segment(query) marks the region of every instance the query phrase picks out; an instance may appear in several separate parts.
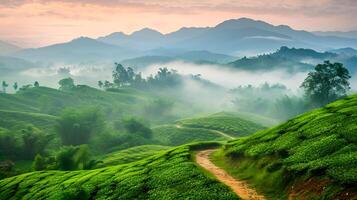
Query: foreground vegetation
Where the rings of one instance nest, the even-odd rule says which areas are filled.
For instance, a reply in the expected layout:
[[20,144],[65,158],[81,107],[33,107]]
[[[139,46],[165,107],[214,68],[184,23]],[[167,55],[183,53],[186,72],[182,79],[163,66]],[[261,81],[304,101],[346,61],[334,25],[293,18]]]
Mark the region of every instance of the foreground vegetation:
[[215,154],[214,159],[216,163],[226,169],[235,176],[246,179],[273,199],[286,199],[287,197],[311,199],[353,199],[357,197],[356,191],[357,185],[357,94],[327,105],[323,108],[312,111],[292,119],[285,123],[273,128],[259,132],[251,136],[231,141],[226,145],[222,151]]
[[206,176],[195,164],[191,158],[191,151],[203,148],[217,146],[217,143],[202,143],[204,144],[187,145],[175,148],[153,156],[143,160],[127,164],[101,168],[93,170],[67,171],[44,171],[29,173],[5,179],[0,181],[0,199],[18,199],[22,198],[29,199],[156,199],[227,199],[239,199],[227,187],[215,180]]

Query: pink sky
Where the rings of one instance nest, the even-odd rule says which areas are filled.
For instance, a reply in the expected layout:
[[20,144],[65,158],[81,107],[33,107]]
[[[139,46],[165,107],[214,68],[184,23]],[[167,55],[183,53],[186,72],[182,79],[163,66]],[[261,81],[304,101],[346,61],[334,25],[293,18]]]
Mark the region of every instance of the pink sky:
[[188,27],[197,26],[213,26],[225,20],[234,18],[247,17],[266,21],[273,24],[286,24],[296,29],[315,30],[336,30],[345,31],[357,29],[357,23],[352,22],[357,16],[357,1],[351,0],[272,0],[268,1],[256,0],[157,0],[151,1],[147,0],[0,0],[0,40],[8,41],[23,47],[37,47],[67,41],[80,36],[97,37],[119,31],[130,33],[141,28],[148,27],[158,30],[164,33],[172,32],[184,26]]

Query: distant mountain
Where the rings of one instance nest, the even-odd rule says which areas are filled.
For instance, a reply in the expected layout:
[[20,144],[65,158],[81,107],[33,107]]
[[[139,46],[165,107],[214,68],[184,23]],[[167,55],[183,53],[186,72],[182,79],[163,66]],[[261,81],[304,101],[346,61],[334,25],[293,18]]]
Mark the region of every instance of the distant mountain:
[[169,63],[175,61],[186,61],[195,63],[200,64],[206,63],[213,64],[223,64],[234,61],[238,58],[227,55],[213,53],[206,51],[176,51],[170,50],[159,49],[151,51],[149,54],[153,56],[145,56],[122,60],[121,63],[127,66],[131,66],[137,68],[146,67],[154,64],[161,65]]
[[0,41],[0,55],[7,55],[15,52],[20,50],[21,48],[15,45],[2,41]]
[[340,49],[330,50],[330,52],[337,53],[337,54],[341,54],[351,56],[357,56],[357,50],[352,48],[342,48]]
[[6,76],[7,76],[12,73],[17,73],[22,70],[31,68],[35,67],[35,64],[25,60],[17,58],[4,56],[0,56],[0,76],[1,78],[1,74],[6,74]]
[[352,73],[357,72],[357,56],[341,56],[335,53],[327,52],[319,52],[309,49],[301,49],[282,47],[275,52],[270,54],[266,54],[248,58],[246,57],[235,61],[228,64],[228,66],[233,67],[238,69],[267,71],[272,70],[281,69],[286,70],[290,72],[309,71],[313,69],[316,64],[321,63],[326,60],[330,60],[332,62],[340,62],[344,64]]
[[127,35],[121,32],[116,32],[104,37],[99,37],[97,40],[108,44],[117,45],[125,47],[129,47],[133,49],[142,50],[148,50],[154,48],[158,48],[163,40],[164,35],[159,32],[152,29],[146,28],[143,29],[135,32],[130,35]]
[[167,34],[163,34],[155,30],[147,28],[128,34],[117,32],[97,39],[85,38],[80,38],[66,43],[58,44],[36,49],[28,49],[12,54],[13,56],[34,61],[67,62],[96,61],[103,61],[110,62],[130,59],[140,57],[147,57],[141,60],[153,60],[154,56],[179,58],[188,61],[228,62],[232,61],[230,56],[239,57],[256,55],[273,52],[282,46],[310,49],[321,51],[350,47],[357,48],[357,39],[346,38],[334,36],[321,36],[305,31],[295,30],[285,25],[276,26],[262,21],[258,21],[246,18],[228,20],[223,22],[214,27],[202,27],[182,28],[177,31]]
[[[196,28],[183,28],[175,32],[167,34],[163,34],[151,29],[146,29],[139,31],[141,37],[133,37],[137,34],[126,35],[121,33],[98,38],[98,40],[117,45],[134,47],[140,50],[145,50],[158,48],[175,49],[180,49],[188,51],[199,51],[203,50],[225,54],[236,55],[255,54],[273,51],[282,46],[305,48],[309,48],[324,51],[330,49],[349,47],[357,48],[357,39],[346,38],[333,36],[321,36],[305,31],[294,30],[288,26],[284,25],[275,26],[262,21],[258,21],[246,18],[228,20],[221,23],[214,27]],[[149,39],[144,37],[147,33]]]
[[352,38],[357,39],[357,31],[350,31],[346,32],[336,31],[331,31],[325,32],[320,31],[316,32],[313,32],[314,34],[322,36],[335,36],[348,38]]
[[18,52],[12,55],[17,57],[33,61],[54,62],[67,62],[90,61],[113,61],[122,59],[132,55],[136,55],[136,52],[129,49],[114,45],[107,44],[90,38],[82,37],[81,38],[75,39],[69,42],[35,49],[26,49]]

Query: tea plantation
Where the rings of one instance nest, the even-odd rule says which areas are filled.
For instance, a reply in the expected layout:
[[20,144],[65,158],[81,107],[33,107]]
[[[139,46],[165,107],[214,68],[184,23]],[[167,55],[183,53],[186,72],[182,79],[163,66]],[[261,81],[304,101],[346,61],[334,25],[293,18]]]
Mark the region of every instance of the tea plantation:
[[209,129],[222,131],[230,134],[233,136],[245,136],[266,128],[264,126],[254,122],[251,120],[244,119],[248,117],[239,116],[235,114],[227,113],[218,113],[208,116],[181,120],[177,123],[185,127],[200,128]]
[[67,171],[43,171],[24,174],[9,178],[0,181],[0,199],[8,200],[13,199],[87,199],[161,199],[165,200],[172,199],[225,199],[229,200],[238,199],[227,187],[212,178],[208,178],[195,164],[191,158],[191,151],[196,149],[217,146],[216,142],[182,146],[158,154],[143,160],[127,164],[101,168],[93,170]]
[[109,166],[128,163],[144,159],[145,158],[149,157],[158,153],[158,152],[162,152],[169,149],[171,147],[166,146],[154,145],[141,145],[143,146],[138,146],[127,149],[116,151],[106,154],[102,157],[98,159],[102,161],[103,162],[98,165],[98,167]]
[[[259,188],[267,193],[271,192],[272,190],[289,192],[289,186],[296,186],[298,182],[305,183],[309,181],[316,181],[317,183],[304,189],[306,194],[312,188],[320,184],[322,190],[316,193],[317,197],[310,196],[309,198],[324,199],[340,199],[334,196],[346,190],[344,199],[357,198],[357,115],[357,94],[330,104],[322,108],[303,114],[280,125],[267,130],[262,131],[247,137],[231,141],[225,146],[222,154],[226,157],[221,159],[219,153],[216,154],[216,163],[229,171],[239,177],[247,179]],[[355,197],[348,196],[355,194]],[[294,191],[296,194],[300,191]]]

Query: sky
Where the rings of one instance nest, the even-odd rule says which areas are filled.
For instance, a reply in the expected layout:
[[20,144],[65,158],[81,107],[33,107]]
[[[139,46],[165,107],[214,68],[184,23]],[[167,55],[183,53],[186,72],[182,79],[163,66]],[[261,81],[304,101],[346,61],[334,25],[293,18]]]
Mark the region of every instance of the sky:
[[147,27],[155,29],[163,33],[173,32],[182,27],[199,27],[214,26],[225,20],[246,17],[265,21],[275,25],[285,24],[297,29],[302,29],[310,31],[344,31],[357,30],[357,23],[352,22],[357,16],[357,0],[272,0],[266,1],[258,0],[142,0],[0,0],[0,40],[9,42],[24,47],[38,47],[56,43],[65,42],[81,36],[85,36],[94,38],[116,32],[128,33]]

